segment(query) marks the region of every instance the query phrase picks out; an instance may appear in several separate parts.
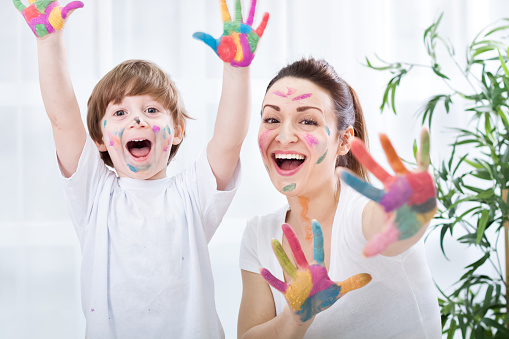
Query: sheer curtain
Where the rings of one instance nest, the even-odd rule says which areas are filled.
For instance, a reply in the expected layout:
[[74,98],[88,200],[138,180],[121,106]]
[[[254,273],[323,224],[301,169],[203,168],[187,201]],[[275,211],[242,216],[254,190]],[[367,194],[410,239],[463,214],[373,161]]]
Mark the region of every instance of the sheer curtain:
[[[375,53],[385,60],[427,63],[422,38],[424,30],[441,12],[445,14],[439,31],[453,42],[459,55],[480,29],[509,12],[509,1],[417,0],[259,0],[255,24],[259,23],[262,11],[269,11],[271,18],[252,67],[252,113],[250,130],[242,151],[243,182],[233,203],[210,245],[211,258],[214,272],[217,308],[228,338],[236,337],[237,314],[241,293],[241,280],[237,262],[241,237],[247,217],[267,213],[286,201],[272,186],[262,164],[256,141],[260,107],[267,83],[284,64],[306,56],[324,58],[334,65],[339,74],[357,91],[364,109],[374,156],[385,164],[377,136],[380,131],[388,133],[402,157],[412,159],[412,143],[421,127],[414,113],[422,101],[435,92],[438,85],[423,73],[412,78],[398,94],[397,107],[400,113],[397,117],[388,112],[380,115],[379,108],[387,76],[365,68],[364,56],[373,57]],[[0,194],[0,338],[84,338],[84,319],[81,309],[79,278],[81,256],[78,242],[66,210],[49,122],[45,114],[38,86],[35,39],[10,1],[0,3],[0,19],[4,27],[0,32]],[[190,163],[211,137],[220,93],[222,64],[212,51],[191,37],[194,31],[204,31],[218,37],[223,31],[218,1],[212,0],[122,0],[85,0],[85,7],[75,12],[67,24],[65,36],[71,75],[78,100],[85,119],[87,99],[95,83],[112,67],[125,59],[138,58],[153,60],[172,75],[183,95],[188,111],[197,120],[188,121],[187,134],[179,153],[168,169],[169,175],[179,172]],[[447,284],[457,279],[459,268],[443,260],[436,238],[433,233],[427,243],[429,261],[434,278],[441,284]],[[445,127],[466,125],[468,121],[443,115],[432,132],[432,158],[438,160],[444,155],[450,140]],[[244,0],[245,13],[250,1]],[[452,258],[466,255],[451,253]]]

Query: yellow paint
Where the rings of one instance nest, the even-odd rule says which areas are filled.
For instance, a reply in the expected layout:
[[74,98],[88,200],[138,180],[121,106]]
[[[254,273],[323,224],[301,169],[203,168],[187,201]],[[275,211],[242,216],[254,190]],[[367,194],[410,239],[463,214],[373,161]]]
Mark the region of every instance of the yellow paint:
[[237,52],[235,57],[235,61],[240,62],[243,60],[243,52],[242,47],[240,43],[240,37],[238,33],[234,32],[231,35],[237,47]]
[[423,225],[427,224],[434,216],[436,212],[437,208],[435,207],[434,209],[424,214],[418,213],[416,217],[419,222]]
[[59,6],[55,6],[57,7],[54,7],[50,14],[48,20],[50,21],[49,22],[54,29],[57,30],[61,29],[63,26],[63,21],[61,12],[61,8]]
[[312,277],[310,271],[298,271],[294,280],[293,278],[292,284],[288,288],[286,295],[286,297],[291,308],[295,311],[299,310],[302,305],[309,295],[311,291],[312,287]]
[[29,0],[29,5],[33,4],[36,0]]
[[221,10],[222,14],[222,18],[223,22],[227,21],[231,21],[231,19],[226,2],[226,0],[220,0]]
[[362,273],[351,277],[342,282],[337,285],[341,287],[340,293],[343,295],[351,291],[362,287],[369,283],[372,279],[371,275],[366,273]]

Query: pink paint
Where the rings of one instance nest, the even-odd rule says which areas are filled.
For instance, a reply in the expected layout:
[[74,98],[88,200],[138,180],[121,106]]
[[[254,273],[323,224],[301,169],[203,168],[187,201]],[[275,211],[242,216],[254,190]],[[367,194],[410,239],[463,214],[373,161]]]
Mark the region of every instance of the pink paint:
[[109,144],[110,146],[114,146],[114,140],[112,139],[110,139],[110,143]]
[[296,97],[291,100],[294,101],[305,99],[312,96],[312,94],[310,93],[306,93],[308,94],[304,94]]
[[291,95],[296,92],[296,89],[288,87],[287,88],[287,93],[285,94],[278,90],[272,93],[281,97],[285,97],[285,98]]
[[154,133],[158,133],[160,131],[160,127],[156,125],[154,125],[152,129],[154,132]]
[[263,150],[265,142],[268,138],[268,136],[271,131],[272,130],[267,130],[260,135],[259,140],[259,147],[263,157],[265,160],[266,156]]
[[318,144],[318,139],[311,134],[307,133],[306,135],[305,133],[304,139],[309,146],[312,147]]
[[308,266],[312,275],[312,279],[313,285],[309,295],[311,297],[318,292],[323,291],[335,283],[329,279],[326,268],[320,265],[314,265]]
[[96,310],[92,308],[91,307],[91,312],[94,312]]

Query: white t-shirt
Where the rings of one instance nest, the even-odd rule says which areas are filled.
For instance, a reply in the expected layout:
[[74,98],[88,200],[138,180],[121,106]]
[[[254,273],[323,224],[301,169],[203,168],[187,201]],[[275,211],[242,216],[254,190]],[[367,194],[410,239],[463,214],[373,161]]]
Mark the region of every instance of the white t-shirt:
[[[392,257],[387,257],[380,255],[370,258],[363,257],[362,252],[367,242],[362,232],[362,211],[369,200],[342,182],[339,201],[333,224],[329,275],[333,281],[342,281],[358,273],[370,273],[373,281],[361,289],[349,292],[328,309],[318,314],[306,334],[305,338],[441,338],[441,321],[436,290],[426,260],[424,245],[422,240],[402,254]],[[275,238],[282,242],[283,233],[280,226],[285,220],[288,204],[272,214],[256,217],[248,221],[244,234],[240,254],[240,268],[247,271],[258,273],[260,267],[266,268],[279,279],[284,281],[283,272],[271,247],[271,239]],[[284,296],[278,291],[271,287],[277,314],[281,313],[286,303]]]
[[77,170],[70,178],[63,180],[71,217],[81,245],[82,253],[81,284],[83,309],[86,320],[86,335],[88,339],[107,338],[220,338],[225,336],[215,308],[213,279],[207,245],[221,221],[236,191],[239,180],[240,163],[225,191],[217,191],[215,179],[204,151],[190,168],[174,177],[155,180],[140,180],[128,178],[119,178],[105,166],[92,140],[88,136]]

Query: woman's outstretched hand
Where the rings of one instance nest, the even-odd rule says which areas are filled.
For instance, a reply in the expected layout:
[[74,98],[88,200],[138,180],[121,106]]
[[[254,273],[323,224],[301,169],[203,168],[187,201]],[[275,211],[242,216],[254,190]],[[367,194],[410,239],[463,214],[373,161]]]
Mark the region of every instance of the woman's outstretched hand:
[[389,163],[395,173],[394,177],[386,172],[371,156],[360,139],[354,139],[351,146],[352,153],[368,170],[382,182],[384,186],[383,190],[378,189],[345,171],[341,174],[343,181],[363,195],[381,205],[384,209],[388,216],[384,230],[369,241],[364,250],[364,255],[368,257],[381,253],[391,244],[399,240],[407,239],[418,233],[433,217],[437,209],[435,184],[433,178],[428,172],[428,167],[430,162],[429,153],[429,132],[424,128],[421,133],[420,148],[418,156],[418,168],[412,172],[407,169],[398,156],[387,136],[381,133],[380,137],[381,143]]
[[336,283],[331,280],[324,265],[323,233],[320,224],[314,219],[312,223],[314,244],[314,263],[309,265],[302,250],[301,246],[294,231],[289,224],[282,224],[283,232],[287,239],[298,267],[296,268],[292,263],[288,257],[279,241],[275,239],[272,240],[272,246],[282,268],[293,280],[288,284],[276,278],[265,268],[260,269],[261,274],[266,281],[277,290],[284,294],[288,304],[295,313],[300,316],[300,320],[304,322],[310,319],[318,313],[328,308],[332,305],[341,297],[348,292],[362,287],[371,281],[371,275],[364,273],[355,275],[340,283]]
[[37,38],[41,38],[63,28],[65,21],[72,12],[72,11],[85,5],[80,1],[74,1],[61,8],[58,1],[40,0],[35,1],[33,0],[29,0],[30,5],[27,7],[19,0],[12,0],[15,6],[23,16]]
[[266,27],[269,17],[269,13],[264,13],[262,21],[255,31],[252,27],[256,5],[256,0],[252,0],[248,18],[244,24],[242,17],[241,0],[236,0],[235,16],[235,20],[232,21],[226,4],[226,0],[220,0],[221,9],[224,26],[224,31],[222,36],[215,40],[211,35],[205,33],[199,32],[193,34],[194,38],[201,40],[213,49],[216,54],[225,62],[229,63],[233,66],[240,67],[246,67],[250,65],[254,57],[254,53],[257,47],[259,40],[262,36]]

